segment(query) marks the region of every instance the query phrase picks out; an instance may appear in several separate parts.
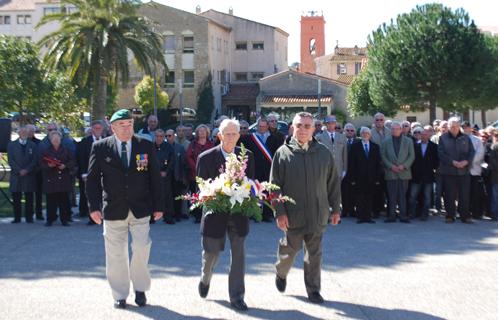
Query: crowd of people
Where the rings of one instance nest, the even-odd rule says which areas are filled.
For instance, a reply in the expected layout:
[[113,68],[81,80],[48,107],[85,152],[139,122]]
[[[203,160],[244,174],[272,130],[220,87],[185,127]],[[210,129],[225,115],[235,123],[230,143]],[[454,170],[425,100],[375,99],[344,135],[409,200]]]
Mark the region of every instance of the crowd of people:
[[[493,220],[498,219],[498,130],[492,127],[480,129],[456,118],[435,121],[432,125],[423,125],[417,122],[386,120],[382,113],[374,115],[372,127],[356,128],[351,122],[341,126],[333,115],[315,121],[314,139],[326,146],[333,155],[335,169],[341,181],[342,217],[355,217],[358,223],[373,223],[384,214],[386,223],[399,221],[407,223],[416,218],[427,220],[431,214],[444,216],[447,223],[454,222],[457,217],[466,224],[487,216]],[[15,223],[21,222],[23,195],[25,200],[24,215],[26,222],[31,223],[36,219],[45,221],[45,226],[50,226],[59,218],[63,226],[69,226],[72,219],[72,207],[78,206],[80,217],[90,217],[85,188],[92,143],[112,134],[110,125],[104,121],[94,121],[83,139],[77,142],[54,123],[47,124],[45,137],[42,141],[35,137],[35,125],[23,125],[18,130],[19,138],[8,145],[8,161],[10,168],[10,191],[12,195]],[[189,213],[188,203],[175,198],[180,195],[196,191],[197,160],[200,154],[218,144],[218,127],[225,116],[220,117],[213,125],[201,124],[195,128],[189,124],[166,130],[160,128],[158,118],[152,115],[147,118],[145,127],[136,133],[154,143],[160,168],[161,181],[165,196],[163,221],[169,225],[191,218],[199,224],[202,214],[199,208]],[[249,132],[249,123],[240,120],[240,138],[238,144],[242,144],[253,153],[255,161],[255,178],[261,181],[269,181],[273,157],[293,131],[291,124],[287,136],[278,130],[278,118],[272,114],[258,119],[254,132]],[[273,222],[273,213],[265,206],[262,221]],[[44,193],[46,201],[46,217],[43,216],[42,199]],[[76,196],[76,180],[79,186],[79,202]],[[88,225],[96,224],[88,218]]]

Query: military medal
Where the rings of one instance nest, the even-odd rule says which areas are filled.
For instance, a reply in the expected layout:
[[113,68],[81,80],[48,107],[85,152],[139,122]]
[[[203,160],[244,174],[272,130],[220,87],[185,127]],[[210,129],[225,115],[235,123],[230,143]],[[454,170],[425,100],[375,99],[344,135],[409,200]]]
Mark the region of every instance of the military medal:
[[137,154],[136,157],[137,170],[140,171],[147,171],[148,167],[148,155],[146,154]]

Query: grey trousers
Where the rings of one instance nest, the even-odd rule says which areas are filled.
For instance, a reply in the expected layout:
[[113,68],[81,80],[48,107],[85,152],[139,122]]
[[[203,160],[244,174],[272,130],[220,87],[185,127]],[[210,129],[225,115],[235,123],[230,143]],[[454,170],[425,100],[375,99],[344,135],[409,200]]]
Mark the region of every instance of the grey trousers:
[[[233,222],[229,220],[227,231],[231,247],[231,256],[229,278],[229,296],[231,302],[244,299],[245,289],[245,284],[244,280],[245,272],[245,237],[241,237],[237,235]],[[222,238],[214,238],[203,236],[202,239],[202,245],[203,249],[202,254],[202,271],[201,280],[204,285],[209,285],[213,274],[214,269],[218,261],[220,252],[224,250],[224,246],[226,241],[226,235]]]
[[[134,290],[144,292],[149,290],[151,281],[148,267],[148,263],[151,245],[151,240],[149,236],[150,224],[149,225],[150,217],[148,216],[137,220],[130,211],[126,220],[104,221],[104,231],[106,262],[106,275],[111,288],[113,297],[116,300],[126,299],[129,293],[130,285],[130,279],[133,284]],[[129,261],[128,246],[128,241],[129,233],[131,233],[132,244],[131,242],[132,255],[131,262]]]
[[387,193],[389,201],[388,216],[389,220],[390,219],[396,218],[396,207],[400,208],[399,209],[399,215],[400,219],[408,219],[406,200],[406,196],[408,187],[408,180],[395,179],[397,180],[386,180],[387,188]]
[[304,242],[304,278],[306,289],[308,294],[315,292],[320,292],[321,286],[321,274],[322,252],[322,245],[323,231],[309,234],[296,234],[298,233],[287,232],[285,236],[279,240],[278,255],[278,260],[276,264],[276,268],[277,274],[280,278],[285,279],[293,265],[296,254],[302,249]]

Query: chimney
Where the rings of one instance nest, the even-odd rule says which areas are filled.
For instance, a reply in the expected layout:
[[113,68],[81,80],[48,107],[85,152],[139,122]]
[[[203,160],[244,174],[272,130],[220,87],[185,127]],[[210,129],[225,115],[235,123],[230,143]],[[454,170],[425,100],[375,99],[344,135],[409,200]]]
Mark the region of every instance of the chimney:
[[231,6],[229,9],[229,14],[232,15],[233,15],[233,9]]
[[355,44],[354,51],[354,55],[358,55],[359,53],[359,47],[356,45]]
[[338,46],[339,41],[337,39],[336,41],[336,46],[334,50],[335,55],[337,55],[339,52],[339,44]]
[[197,5],[196,8],[196,13],[198,16],[201,12],[201,8],[200,5]]

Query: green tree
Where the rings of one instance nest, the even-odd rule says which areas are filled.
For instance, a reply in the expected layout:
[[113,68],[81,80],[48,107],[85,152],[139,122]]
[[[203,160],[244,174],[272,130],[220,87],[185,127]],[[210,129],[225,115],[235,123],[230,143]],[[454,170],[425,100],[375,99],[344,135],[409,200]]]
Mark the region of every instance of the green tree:
[[379,106],[374,103],[370,95],[370,76],[368,69],[368,64],[367,67],[361,72],[359,76],[354,79],[348,91],[347,97],[346,99],[348,103],[348,111],[353,117],[363,115],[369,115],[373,116],[376,112],[381,112],[388,117],[392,117],[396,115],[397,110],[393,108],[387,108],[383,106]]
[[[144,76],[141,82],[135,86],[135,92],[134,99],[136,103],[140,106],[145,114],[149,114],[153,113],[154,109],[154,83],[153,79],[149,76]],[[168,107],[169,102],[169,97],[167,93],[160,88],[159,81],[156,81],[156,86],[157,108],[159,109]]]
[[452,10],[440,4],[427,4],[422,6],[418,6],[409,13],[399,15],[395,21],[381,26],[369,36],[369,69],[371,74],[369,88],[369,93],[375,105],[397,110],[402,106],[409,105],[412,110],[425,110],[429,107],[431,122],[435,119],[436,106],[448,111],[465,111],[470,107],[469,102],[477,98],[480,90],[478,79],[485,71],[490,58],[490,51],[485,42],[484,37],[463,9]]
[[214,98],[212,84],[212,76],[210,72],[202,82],[198,90],[197,116],[197,120],[201,123],[210,123],[211,121],[214,108]]
[[144,18],[137,15],[137,11],[140,1],[134,0],[64,0],[60,3],[64,7],[76,7],[76,10],[62,10],[61,13],[47,15],[42,18],[38,27],[49,23],[56,22],[60,24],[60,28],[41,39],[40,44],[49,48],[44,60],[49,69],[57,69],[66,71],[72,81],[81,88],[85,88],[89,94],[92,107],[92,114],[95,119],[102,119],[106,112],[105,108],[108,96],[108,84],[117,89],[119,83],[126,85],[129,79],[130,67],[128,51],[132,53],[138,66],[150,75],[155,61],[165,66],[160,36],[152,30],[152,26]]
[[57,72],[48,72],[44,70],[39,61],[37,48],[31,42],[13,37],[0,36],[0,101],[1,113],[5,116],[11,112],[19,112],[21,124],[32,122],[36,119],[53,120],[76,129],[80,124],[80,113],[86,110],[75,93],[75,89],[67,77]]

